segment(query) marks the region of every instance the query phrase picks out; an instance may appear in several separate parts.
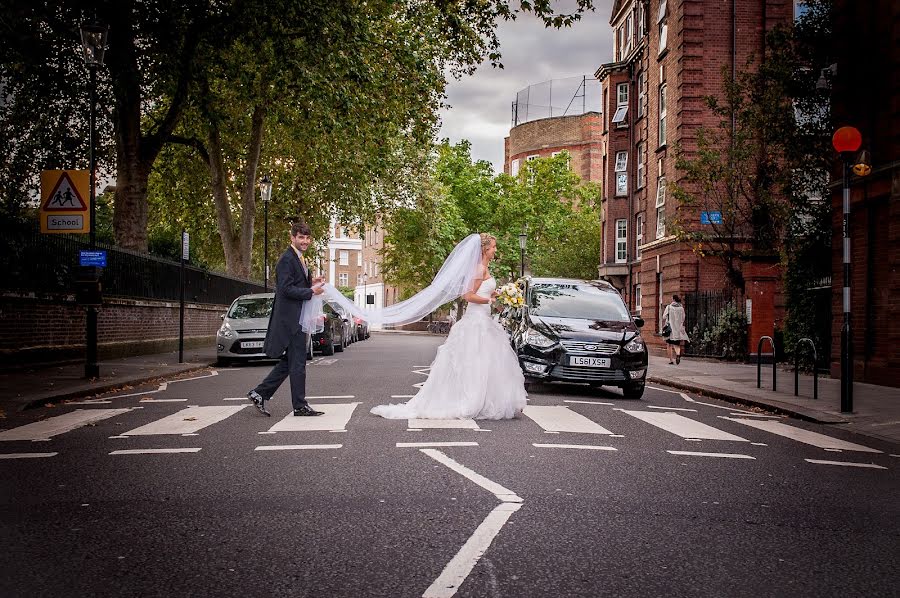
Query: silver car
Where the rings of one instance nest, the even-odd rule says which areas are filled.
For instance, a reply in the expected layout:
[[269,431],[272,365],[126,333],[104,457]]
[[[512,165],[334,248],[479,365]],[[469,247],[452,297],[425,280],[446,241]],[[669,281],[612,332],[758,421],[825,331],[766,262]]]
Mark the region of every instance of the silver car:
[[[217,362],[219,366],[225,366],[239,360],[270,359],[263,353],[263,348],[274,298],[274,293],[245,294],[234,300],[228,310],[222,317],[223,322],[217,333]],[[311,338],[308,338],[307,359],[312,358]]]

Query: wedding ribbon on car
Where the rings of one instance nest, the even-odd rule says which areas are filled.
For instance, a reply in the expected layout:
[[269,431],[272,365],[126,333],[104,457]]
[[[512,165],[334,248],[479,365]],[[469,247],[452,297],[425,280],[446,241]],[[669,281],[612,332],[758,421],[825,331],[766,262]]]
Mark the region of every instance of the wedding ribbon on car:
[[468,236],[457,245],[446,259],[435,277],[429,285],[408,299],[387,307],[372,309],[363,309],[348,299],[335,287],[327,282],[323,286],[323,294],[315,295],[303,304],[300,319],[300,328],[309,335],[324,331],[324,320],[323,303],[327,301],[338,305],[354,316],[363,319],[370,324],[385,325],[402,325],[417,321],[439,307],[456,299],[471,290],[482,256],[480,235],[476,233]]

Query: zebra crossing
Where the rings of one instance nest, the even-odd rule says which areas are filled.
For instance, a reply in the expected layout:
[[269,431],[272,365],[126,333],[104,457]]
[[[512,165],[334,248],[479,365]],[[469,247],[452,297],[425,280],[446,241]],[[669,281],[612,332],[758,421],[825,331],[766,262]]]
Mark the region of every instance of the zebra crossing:
[[[599,450],[613,452],[627,450],[627,445],[616,447],[574,442],[573,437],[583,440],[593,437],[626,438],[620,432],[627,428],[627,421],[636,422],[667,433],[673,440],[748,444],[765,447],[767,442],[751,442],[749,431],[756,436],[775,437],[830,452],[882,454],[880,450],[808,430],[785,422],[779,418],[739,412],[716,416],[721,426],[700,422],[698,410],[642,404],[641,409],[609,408],[613,403],[568,400],[561,405],[527,405],[522,415],[526,428],[536,434],[566,434],[566,441],[560,443],[528,442],[538,448]],[[51,442],[59,436],[78,434],[80,429],[113,419],[126,420],[129,414],[140,413],[145,420],[149,410],[177,408],[179,403],[157,400],[158,406],[109,408],[105,402],[91,408],[81,402],[74,410],[39,421],[0,431],[0,460],[46,458],[58,455],[60,451],[2,451],[3,444],[15,442]],[[168,437],[201,437],[203,433],[245,411],[250,404],[234,404],[239,398],[222,398],[232,404],[204,406],[192,405],[184,407],[107,438],[114,439]],[[260,439],[269,436],[296,439],[298,434],[345,433],[371,417],[360,401],[343,402],[357,397],[350,395],[311,397],[315,409],[325,412],[323,416],[309,418],[287,415],[275,422],[266,430],[256,432]],[[510,422],[491,422],[491,429],[482,428],[486,421],[467,420],[409,419],[403,429],[394,421],[375,418],[369,421],[398,433],[444,431],[504,433]],[[316,442],[308,444],[273,444],[254,446],[253,451],[267,451],[341,449],[344,444],[324,442],[318,437]],[[114,455],[200,452],[201,448],[149,448],[143,449],[115,449],[107,454]],[[756,458],[738,453],[676,450],[672,447],[663,447],[668,454],[752,459]],[[572,404],[595,404],[599,409],[586,415],[575,410]],[[837,465],[844,463],[818,459],[805,459],[808,463]],[[410,446],[421,443],[398,443],[394,446]],[[478,446],[478,442],[469,441],[465,446]],[[740,435],[740,426],[749,432]],[[515,422],[518,431],[522,429],[520,422]]]

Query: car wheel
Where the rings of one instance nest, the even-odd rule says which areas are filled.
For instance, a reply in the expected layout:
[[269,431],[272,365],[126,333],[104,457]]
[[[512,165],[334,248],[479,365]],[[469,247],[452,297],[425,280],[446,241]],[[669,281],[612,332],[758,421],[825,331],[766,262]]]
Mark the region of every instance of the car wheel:
[[339,352],[343,352],[345,347],[344,338],[342,337],[340,342],[336,344],[334,344],[334,351]]
[[224,357],[218,357],[217,360],[216,365],[219,367],[229,367],[232,363],[231,359]]
[[325,339],[331,342],[327,342],[322,348],[322,354],[326,356],[330,356],[334,355],[335,349],[333,341],[330,341],[330,339]]
[[627,385],[623,387],[623,394],[624,398],[636,400],[641,398],[644,392],[645,388],[645,384],[643,383],[631,384]]

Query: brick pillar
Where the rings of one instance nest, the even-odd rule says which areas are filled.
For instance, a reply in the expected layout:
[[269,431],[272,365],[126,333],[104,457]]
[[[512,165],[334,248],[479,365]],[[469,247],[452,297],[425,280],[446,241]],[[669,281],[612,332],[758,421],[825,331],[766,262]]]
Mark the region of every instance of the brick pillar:
[[[756,356],[759,340],[763,336],[775,337],[774,333],[776,322],[776,296],[779,291],[781,272],[780,264],[775,259],[755,258],[744,264],[745,292],[745,297],[752,302],[750,308],[751,321],[748,327],[748,352],[752,357]],[[772,350],[767,341],[762,348],[762,354],[767,354]]]

